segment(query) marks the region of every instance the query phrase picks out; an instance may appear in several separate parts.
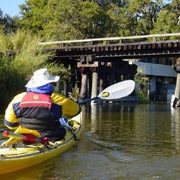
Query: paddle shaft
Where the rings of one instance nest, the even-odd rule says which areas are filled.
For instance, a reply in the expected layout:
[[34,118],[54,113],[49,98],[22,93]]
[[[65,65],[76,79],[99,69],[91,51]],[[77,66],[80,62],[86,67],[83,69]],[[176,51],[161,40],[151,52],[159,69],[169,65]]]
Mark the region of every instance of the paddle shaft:
[[78,103],[81,105],[91,101],[99,99],[99,97],[94,97],[80,102]]
[[8,128],[3,128],[5,129],[0,129],[0,133],[5,132],[3,131],[8,130]]

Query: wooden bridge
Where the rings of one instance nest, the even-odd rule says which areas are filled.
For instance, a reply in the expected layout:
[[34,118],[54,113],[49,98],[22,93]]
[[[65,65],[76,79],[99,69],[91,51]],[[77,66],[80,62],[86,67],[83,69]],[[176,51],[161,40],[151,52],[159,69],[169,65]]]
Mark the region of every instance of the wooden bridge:
[[[157,41],[156,42],[156,38],[160,38],[168,36],[180,36],[180,33],[176,33],[172,34],[163,34],[153,35],[135,36],[125,37],[107,38],[78,40],[66,41],[60,41],[50,42],[38,43],[41,45],[45,45],[60,44],[61,47],[51,48],[44,48],[45,51],[52,51],[56,52],[56,55],[61,58],[75,58],[83,56],[93,56],[97,58],[112,57],[128,58],[132,59],[133,58],[156,57],[168,57],[179,56],[180,54],[180,40]],[[150,39],[151,37],[154,41],[140,41],[140,39]],[[75,44],[82,44],[80,45],[73,45]],[[68,47],[67,44],[71,44]],[[135,41],[131,42],[136,39],[136,43]],[[130,42],[127,41],[130,40]],[[138,42],[137,39],[139,40]]]
[[[55,60],[68,65],[77,66],[81,73],[81,87],[80,98],[83,99],[89,96],[96,96],[100,92],[107,86],[120,81],[127,79],[133,79],[137,71],[137,65],[131,65],[126,61],[122,60],[125,59],[160,58],[165,58],[172,57],[176,58],[180,57],[180,40],[158,40],[172,36],[178,38],[180,35],[180,33],[175,33],[173,34],[160,34],[137,36],[124,37],[100,38],[79,40],[61,41],[49,42],[45,42],[39,43],[44,49],[44,51],[54,51],[56,56]],[[47,48],[48,45],[57,45],[53,48]],[[180,66],[178,61],[176,66],[177,70]],[[64,93],[68,91],[64,89]],[[63,86],[66,88],[68,85]]]

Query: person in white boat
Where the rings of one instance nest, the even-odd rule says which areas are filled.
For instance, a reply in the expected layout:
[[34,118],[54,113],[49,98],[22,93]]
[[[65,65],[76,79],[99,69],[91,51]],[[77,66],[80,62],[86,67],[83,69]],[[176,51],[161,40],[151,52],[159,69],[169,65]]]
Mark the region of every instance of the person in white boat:
[[66,131],[59,121],[60,118],[65,116],[67,117],[71,117],[75,116],[80,113],[81,109],[79,103],[72,100],[58,93],[54,92],[54,89],[51,83],[59,81],[60,77],[58,76],[50,76],[46,68],[35,71],[32,77],[26,85],[26,91],[28,92],[23,92],[15,96],[6,109],[4,118],[4,122],[7,127],[11,129],[16,129],[19,127],[24,127],[32,130],[36,130],[40,133],[41,137],[48,137],[49,139],[56,140],[62,139],[65,135]]

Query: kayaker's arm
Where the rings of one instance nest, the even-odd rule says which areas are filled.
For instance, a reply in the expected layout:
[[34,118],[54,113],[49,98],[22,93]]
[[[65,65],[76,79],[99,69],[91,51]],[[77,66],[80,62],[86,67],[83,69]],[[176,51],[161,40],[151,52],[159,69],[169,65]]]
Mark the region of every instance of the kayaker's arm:
[[8,106],[5,112],[4,121],[5,125],[10,129],[17,129],[19,126],[19,120],[16,116],[16,113],[18,112],[15,112],[15,109],[13,107],[16,103],[17,107],[16,105],[16,111],[19,111],[18,110],[18,104],[21,100],[22,98],[26,93],[27,92],[22,92],[24,93],[19,94],[13,98],[13,99]]
[[81,112],[81,108],[79,104],[79,103],[76,102],[71,99],[64,96],[60,94],[54,92],[51,96],[51,100],[53,104],[54,103],[58,104],[62,106],[62,117],[66,116],[67,117],[71,117],[75,116]]
[[11,102],[5,112],[4,120],[4,124],[10,129],[17,129],[19,125],[19,120],[20,119],[16,118],[16,116],[13,110],[12,104]]

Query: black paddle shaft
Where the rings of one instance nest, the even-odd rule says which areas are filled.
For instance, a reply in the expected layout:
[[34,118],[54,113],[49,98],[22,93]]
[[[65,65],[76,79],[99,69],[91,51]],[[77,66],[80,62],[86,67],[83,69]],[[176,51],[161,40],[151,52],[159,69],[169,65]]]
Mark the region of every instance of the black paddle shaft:
[[94,97],[90,99],[89,99],[79,102],[80,105],[84,104],[91,101],[99,99],[99,97]]

